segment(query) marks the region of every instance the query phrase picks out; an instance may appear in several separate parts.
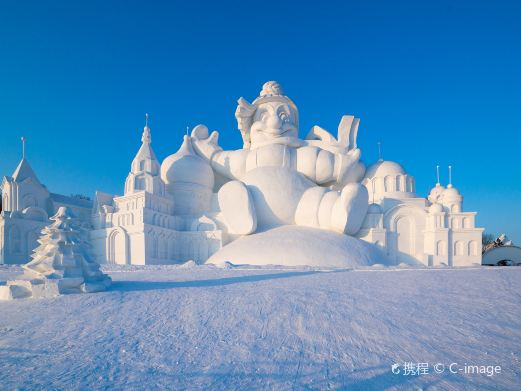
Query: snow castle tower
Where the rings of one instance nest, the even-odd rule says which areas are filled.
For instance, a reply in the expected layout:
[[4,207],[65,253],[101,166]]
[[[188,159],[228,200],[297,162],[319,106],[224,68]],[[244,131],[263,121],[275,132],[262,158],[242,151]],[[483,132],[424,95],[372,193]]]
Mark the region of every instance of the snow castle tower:
[[[125,191],[123,197],[97,192],[93,212],[93,223],[94,229],[91,234],[97,257],[100,261],[115,264],[174,264],[192,260],[199,263],[203,262],[222,246],[222,234],[213,220],[204,214],[210,209],[214,179],[212,170],[203,160],[194,153],[190,140],[186,138],[177,153],[167,158],[161,166],[151,147],[151,133],[147,119],[141,139],[142,144],[131,164],[131,168],[125,182]],[[166,186],[162,178],[168,178]]]

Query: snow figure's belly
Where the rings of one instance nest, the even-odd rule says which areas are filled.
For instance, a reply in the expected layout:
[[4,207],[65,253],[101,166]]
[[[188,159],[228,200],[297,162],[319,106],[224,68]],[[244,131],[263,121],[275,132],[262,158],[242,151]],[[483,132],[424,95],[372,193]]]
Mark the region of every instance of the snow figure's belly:
[[260,167],[250,171],[241,179],[248,187],[254,200],[254,204],[257,217],[258,228],[263,229],[281,225],[294,224],[295,211],[304,191],[311,187],[316,186],[315,184],[293,169],[282,167]]

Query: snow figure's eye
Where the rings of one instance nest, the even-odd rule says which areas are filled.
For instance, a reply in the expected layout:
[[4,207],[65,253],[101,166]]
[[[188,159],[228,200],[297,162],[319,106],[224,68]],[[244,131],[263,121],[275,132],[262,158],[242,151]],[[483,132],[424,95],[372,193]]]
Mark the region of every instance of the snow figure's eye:
[[287,113],[283,112],[280,115],[280,119],[284,122],[289,122],[289,115],[288,117]]

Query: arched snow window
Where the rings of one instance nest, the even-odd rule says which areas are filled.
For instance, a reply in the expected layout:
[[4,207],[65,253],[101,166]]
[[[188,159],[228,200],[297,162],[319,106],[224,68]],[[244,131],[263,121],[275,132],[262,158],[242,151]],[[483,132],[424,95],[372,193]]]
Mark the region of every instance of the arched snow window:
[[454,255],[456,256],[460,256],[464,255],[464,245],[462,241],[456,241],[454,244]]
[[386,176],[385,179],[385,191],[387,192],[391,192],[395,191],[395,178],[394,178],[391,176]]
[[402,175],[397,175],[396,178],[396,191],[404,192],[406,191],[405,186],[405,177]]
[[457,218],[452,218],[451,223],[451,228],[456,229],[460,228],[460,220]]
[[407,191],[410,192],[414,192],[413,179],[412,177],[407,177]]
[[478,242],[474,241],[470,241],[468,245],[468,254],[474,256],[478,255]]
[[375,196],[380,190],[378,186],[378,183],[377,178],[372,178],[371,181],[370,187],[368,187],[368,190],[370,194],[370,197],[373,197],[373,193]]
[[145,160],[141,160],[139,163],[139,169],[140,171],[144,171],[145,169],[146,162]]
[[436,255],[441,256],[446,255],[446,242],[442,240],[441,240],[437,242]]
[[108,259],[109,263],[116,264],[127,264],[127,240],[124,233],[116,230],[110,234],[109,239],[109,255]]

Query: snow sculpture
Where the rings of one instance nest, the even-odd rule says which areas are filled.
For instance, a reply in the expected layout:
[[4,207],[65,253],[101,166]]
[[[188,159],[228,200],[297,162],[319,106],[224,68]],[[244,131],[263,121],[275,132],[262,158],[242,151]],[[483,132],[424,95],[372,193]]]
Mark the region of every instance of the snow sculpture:
[[212,192],[214,185],[214,175],[210,166],[200,157],[195,152],[192,146],[191,140],[188,136],[184,136],[183,142],[179,150],[174,154],[167,157],[163,162],[161,169],[161,174],[162,178],[168,177],[167,190],[172,196],[174,200],[176,208],[176,214],[183,215],[202,215],[210,209],[212,196]]
[[[94,252],[100,261],[115,264],[133,264],[137,265],[182,263],[191,260],[198,263],[203,263],[222,246],[222,231],[218,229],[215,221],[205,215],[210,211],[213,197],[214,174],[208,163],[194,152],[189,138],[186,137],[179,151],[165,159],[161,166],[152,148],[152,136],[147,113],[145,125],[141,139],[142,144],[132,162],[126,182],[124,196],[117,196],[101,192],[96,192],[92,218],[93,229],[90,234]],[[167,189],[160,176],[168,175],[171,179]]]
[[[236,116],[244,143],[244,148],[236,151],[223,151],[218,144],[218,134],[215,130],[210,136],[206,126],[198,125],[193,129],[190,141],[185,137],[185,143],[190,143],[197,154],[208,162],[215,172],[228,180],[218,191],[218,205],[229,234],[248,235],[257,231],[284,225],[295,225],[321,228],[341,233],[354,234],[359,230],[367,210],[368,191],[359,182],[365,170],[359,162],[360,152],[356,144],[356,139],[359,120],[351,116],[344,116],[339,127],[338,140],[325,130],[317,126],[312,128],[305,140],[298,138],[298,111],[293,101],[283,94],[281,86],[277,82],[271,81],[264,84],[259,97],[251,104],[243,98],[239,98]],[[174,186],[176,180],[171,173],[168,158],[163,164],[162,177],[168,187]]]
[[22,158],[11,176],[5,175],[1,182],[0,241],[0,264],[24,264],[38,244],[37,240],[42,229],[50,222],[48,217],[56,213],[60,206],[69,206],[77,216],[85,220],[90,219],[92,206],[91,201],[86,197],[78,195],[74,196],[67,196],[51,192],[39,179],[30,164],[25,153],[26,139],[22,136]]
[[[195,193],[202,199],[201,206],[226,234],[226,245],[208,259],[209,263],[223,264],[229,261],[234,263],[328,266],[343,266],[366,265],[373,258],[375,263],[385,257],[375,248],[347,235],[354,235],[360,228],[368,209],[368,192],[360,182],[365,172],[365,167],[360,161],[361,153],[356,144],[359,119],[345,115],[339,125],[337,138],[319,126],[314,126],[303,140],[298,137],[299,114],[295,103],[284,94],[280,85],[273,80],[264,84],[259,96],[250,104],[243,98],[239,99],[235,114],[244,145],[240,150],[225,151],[218,145],[218,131],[210,133],[205,125],[196,125],[190,136],[186,135],[179,151],[165,159],[161,167],[161,177],[168,191],[176,200],[176,205],[186,210],[198,209],[190,205],[196,201]],[[328,258],[324,257],[325,249],[330,249]]]
[[451,183],[451,167],[449,166],[449,183],[446,187],[440,184],[439,166],[437,166],[437,181],[426,199],[416,194],[414,177],[408,174],[400,164],[380,158],[377,162],[369,166],[362,182],[371,194],[369,200],[371,204],[367,215],[357,237],[374,244],[381,248],[395,265],[403,263],[411,265],[434,266],[469,266],[480,264],[481,260],[479,245],[483,229],[475,227],[475,212],[466,212],[462,210],[462,195]]
[[111,279],[99,270],[99,265],[91,258],[89,244],[85,239],[86,233],[76,222],[70,210],[66,207],[60,207],[55,215],[50,218],[53,222],[42,230],[42,235],[38,241],[40,245],[34,250],[33,260],[23,266],[25,274],[21,280],[8,281],[7,286],[0,287],[0,298],[6,299],[22,297],[54,297],[60,294],[104,291],[111,285]]

